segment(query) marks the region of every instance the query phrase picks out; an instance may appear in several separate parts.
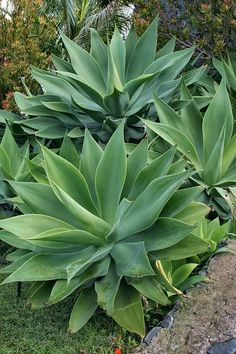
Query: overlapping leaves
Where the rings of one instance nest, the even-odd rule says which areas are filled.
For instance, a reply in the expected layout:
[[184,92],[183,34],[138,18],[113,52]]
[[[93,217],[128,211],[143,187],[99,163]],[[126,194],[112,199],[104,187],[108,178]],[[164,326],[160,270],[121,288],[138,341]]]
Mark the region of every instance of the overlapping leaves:
[[[99,305],[120,325],[143,336],[145,332],[143,314],[142,295],[164,305],[169,303],[168,293],[175,294],[181,293],[168,278],[161,262],[169,260],[179,260],[207,251],[211,245],[211,241],[206,241],[194,233],[196,224],[209,210],[205,205],[193,200],[201,191],[202,187],[194,187],[187,189],[179,189],[192,172],[181,169],[173,174],[170,170],[176,149],[172,148],[163,155],[149,163],[147,145],[145,141],[141,142],[127,159],[123,135],[124,125],[122,122],[103,151],[87,130],[81,156],[69,145],[71,149],[62,148],[59,156],[42,146],[44,165],[37,169],[32,169],[35,182],[9,182],[18,195],[20,206],[24,205],[28,210],[27,214],[0,221],[0,225],[3,229],[0,233],[0,239],[19,249],[7,257],[12,263],[3,269],[4,273],[9,274],[3,283],[19,281],[34,281],[30,294],[30,303],[35,308],[60,301],[77,290],[78,296],[72,311],[69,326],[71,333],[79,330],[93,314]],[[198,208],[198,213],[192,214],[192,208]]]

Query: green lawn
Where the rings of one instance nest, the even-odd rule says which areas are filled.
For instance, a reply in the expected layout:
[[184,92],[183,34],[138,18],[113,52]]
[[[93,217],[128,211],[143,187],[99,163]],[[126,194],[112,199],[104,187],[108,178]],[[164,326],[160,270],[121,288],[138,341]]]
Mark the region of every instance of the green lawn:
[[[83,354],[109,354],[114,352],[113,349],[114,345],[127,348],[124,352],[130,352],[130,348],[135,345],[135,341],[127,335],[123,338],[118,337],[117,330],[113,321],[102,314],[97,314],[77,335],[69,335],[66,331],[71,307],[73,304],[73,299],[39,310],[30,310],[27,306],[25,295],[28,286],[24,284],[22,287],[22,295],[18,303],[16,296],[16,284],[9,284],[0,287],[0,354]],[[3,276],[0,276],[0,280],[2,280]]]

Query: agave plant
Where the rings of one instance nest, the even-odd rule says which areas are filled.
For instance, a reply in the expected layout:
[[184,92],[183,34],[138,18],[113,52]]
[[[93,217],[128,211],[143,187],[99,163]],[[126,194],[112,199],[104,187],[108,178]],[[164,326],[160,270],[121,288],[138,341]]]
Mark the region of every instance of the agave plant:
[[[224,80],[222,81],[206,111],[203,113],[199,110],[195,101],[184,84],[182,87],[182,98],[190,99],[192,101],[180,111],[180,114],[176,112],[158,97],[155,97],[155,104],[160,122],[145,121],[146,126],[172,145],[177,144],[177,148],[194,168],[197,173],[192,179],[194,183],[198,183],[204,186],[208,194],[212,196],[212,200],[213,206],[219,210],[217,205],[222,205],[226,202],[222,198],[226,199],[223,188],[227,188],[236,185],[236,138],[234,124],[234,120],[230,101]],[[225,213],[222,211],[223,218]]]
[[1,271],[10,275],[3,281],[3,284],[20,281],[33,281],[29,300],[34,308],[56,303],[64,299],[76,290],[78,295],[70,317],[69,332],[76,332],[85,324],[99,306],[119,324],[126,329],[143,336],[145,331],[142,300],[143,296],[164,305],[169,303],[167,291],[177,294],[182,293],[169,282],[162,265],[162,260],[178,260],[208,251],[212,244],[193,234],[197,222],[210,211],[208,207],[193,200],[201,191],[202,187],[179,189],[192,172],[187,171],[171,174],[171,163],[175,154],[175,147],[147,164],[147,143],[144,139],[127,159],[123,135],[124,125],[122,122],[103,151],[87,130],[78,166],[78,153],[74,150],[70,152],[70,162],[44,147],[42,151],[44,157],[45,175],[41,183],[33,182],[10,182],[21,200],[28,209],[29,213],[0,221],[0,239],[19,249],[7,258],[13,262]]
[[[194,48],[186,49],[174,52],[175,40],[173,39],[157,52],[156,48],[157,36],[157,20],[156,18],[139,40],[133,27],[125,42],[116,27],[110,43],[106,45],[95,30],[91,30],[91,49],[90,54],[63,34],[61,35],[70,58],[70,63],[53,56],[53,60],[56,70],[46,71],[34,68],[32,70],[32,75],[42,87],[44,94],[34,97],[16,93],[15,98],[21,112],[26,115],[20,123],[29,131],[35,133],[39,137],[59,138],[64,136],[66,131],[71,138],[79,137],[82,133],[80,128],[87,127],[106,141],[122,119],[126,117],[126,139],[132,138],[139,139],[145,135],[143,124],[138,117],[146,117],[151,104],[153,91],[159,96],[169,101],[179,87],[181,78],[177,78],[191,58]],[[187,72],[184,78],[187,85],[194,83],[204,74],[204,67]]]

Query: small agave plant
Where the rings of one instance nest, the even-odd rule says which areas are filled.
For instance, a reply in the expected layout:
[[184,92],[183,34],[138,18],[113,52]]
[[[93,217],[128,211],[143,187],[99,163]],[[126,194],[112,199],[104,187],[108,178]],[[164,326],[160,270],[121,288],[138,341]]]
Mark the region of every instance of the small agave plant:
[[[91,47],[90,54],[63,34],[61,36],[70,58],[70,63],[53,55],[53,62],[56,70],[46,71],[35,68],[32,69],[32,75],[42,87],[44,94],[37,96],[26,96],[19,93],[15,93],[15,98],[20,110],[26,117],[20,123],[27,132],[35,133],[38,137],[58,139],[64,136],[66,130],[71,138],[80,137],[83,133],[80,129],[85,127],[97,134],[105,141],[109,138],[123,118],[126,118],[126,141],[131,138],[140,139],[145,135],[143,123],[138,118],[147,116],[154,92],[160,97],[170,101],[173,95],[179,88],[181,78],[178,77],[190,60],[195,48],[186,49],[174,52],[175,42],[174,38],[157,52],[157,20],[156,18],[139,40],[133,27],[125,41],[116,27],[110,43],[106,45],[95,30],[91,29]],[[186,86],[196,82],[204,73],[204,68],[191,70],[184,75]]]
[[104,150],[97,144],[87,130],[80,158],[74,149],[70,153],[64,147],[62,155],[69,155],[71,162],[42,146],[44,166],[37,170],[33,176],[40,182],[9,182],[18,195],[20,208],[24,205],[30,211],[26,214],[0,221],[0,239],[17,248],[7,259],[12,262],[1,271],[9,275],[2,284],[23,281],[34,282],[29,294],[29,300],[33,308],[54,304],[68,297],[71,293],[76,292],[77,298],[71,313],[69,324],[69,332],[76,332],[86,323],[99,306],[120,325],[126,329],[143,336],[145,332],[142,298],[150,299],[162,305],[169,304],[168,292],[172,294],[181,294],[180,290],[173,286],[164,271],[162,260],[171,261],[193,256],[208,251],[212,243],[194,234],[196,223],[209,212],[209,208],[193,199],[202,191],[201,187],[179,189],[190,175],[192,171],[177,171],[173,174],[172,162],[176,151],[175,147],[148,164],[147,160],[148,152],[146,139],[142,141],[127,159],[124,140],[124,123],[120,124]]
[[155,95],[155,104],[158,114],[159,122],[145,121],[146,126],[156,133],[171,145],[177,145],[177,149],[184,155],[189,164],[193,166],[196,172],[195,176],[191,179],[204,186],[207,193],[208,201],[219,214],[221,217],[226,219],[232,216],[228,204],[230,204],[229,198],[227,198],[223,189],[236,186],[236,139],[234,117],[230,100],[224,80],[218,87],[207,110],[203,112],[199,109],[194,98],[183,83],[181,97],[190,101],[187,105],[178,112],[174,111],[169,105]]

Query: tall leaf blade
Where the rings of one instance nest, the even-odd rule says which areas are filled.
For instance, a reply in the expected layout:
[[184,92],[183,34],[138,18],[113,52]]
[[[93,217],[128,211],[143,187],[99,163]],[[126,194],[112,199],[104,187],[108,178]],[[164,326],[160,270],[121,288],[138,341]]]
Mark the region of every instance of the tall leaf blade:
[[120,199],[126,175],[126,163],[127,165],[126,153],[123,134],[124,125],[122,122],[108,143],[105,149],[103,156],[98,165],[96,173],[96,189],[100,207],[104,220],[108,222],[111,226],[114,222],[115,216]]

